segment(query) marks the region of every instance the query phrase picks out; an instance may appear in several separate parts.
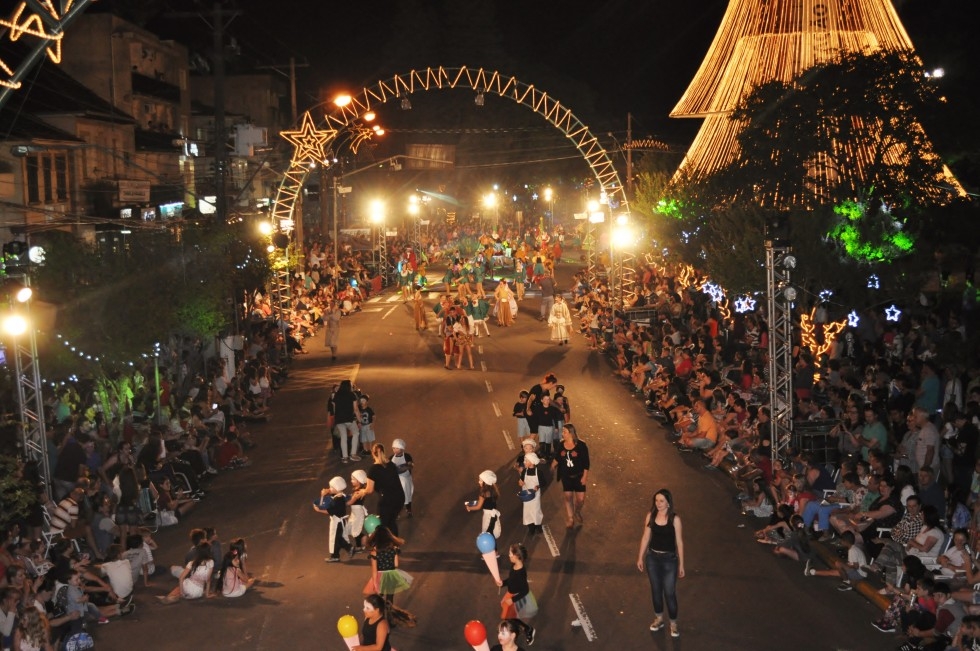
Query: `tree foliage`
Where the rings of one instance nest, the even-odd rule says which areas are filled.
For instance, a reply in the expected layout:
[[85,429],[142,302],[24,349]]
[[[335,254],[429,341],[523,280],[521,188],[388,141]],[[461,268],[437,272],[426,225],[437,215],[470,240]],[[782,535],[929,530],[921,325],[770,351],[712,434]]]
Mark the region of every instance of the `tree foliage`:
[[[152,350],[153,345],[176,334],[207,338],[234,326],[234,305],[241,302],[246,292],[263,287],[269,271],[267,256],[257,239],[248,236],[243,226],[197,226],[179,231],[136,231],[127,238],[127,248],[120,252],[105,251],[60,232],[49,239],[46,263],[37,269],[36,280],[38,294],[58,307],[54,330],[82,350],[102,357],[104,366],[133,359]],[[55,345],[46,354],[45,373],[54,377],[79,371],[79,360],[74,352]],[[52,332],[41,332],[41,339],[53,344]]]
[[[760,290],[765,284],[761,263],[764,250],[764,225],[768,216],[787,215],[799,264],[797,276],[815,287],[837,288],[838,297],[851,291],[871,273],[881,274],[911,287],[912,253],[920,237],[929,231],[937,205],[950,199],[943,168],[922,127],[922,118],[935,110],[941,100],[912,52],[842,53],[836,60],[815,66],[790,82],[770,82],[752,89],[729,118],[739,123],[739,157],[728,166],[702,178],[675,180],[666,199],[680,214],[673,228],[683,243],[678,252],[688,261],[708,270],[714,279],[734,291]],[[857,289],[850,300],[864,298]]]

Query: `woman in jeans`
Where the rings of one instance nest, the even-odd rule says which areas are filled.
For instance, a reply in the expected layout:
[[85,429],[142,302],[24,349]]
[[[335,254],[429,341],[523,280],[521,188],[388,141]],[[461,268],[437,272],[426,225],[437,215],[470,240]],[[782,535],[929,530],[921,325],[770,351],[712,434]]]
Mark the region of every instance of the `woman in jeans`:
[[651,631],[658,631],[664,627],[663,611],[665,599],[671,637],[678,638],[676,580],[685,576],[681,519],[674,512],[671,493],[665,488],[655,492],[651,509],[646,517],[638,555],[637,566],[640,571],[646,570],[650,582],[655,615],[655,619],[649,627]]

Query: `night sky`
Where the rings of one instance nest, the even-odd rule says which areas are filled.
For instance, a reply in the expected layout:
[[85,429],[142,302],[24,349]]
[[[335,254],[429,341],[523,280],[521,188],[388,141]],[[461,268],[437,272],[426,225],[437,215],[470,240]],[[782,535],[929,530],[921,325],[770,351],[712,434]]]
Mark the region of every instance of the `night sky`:
[[[329,97],[341,90],[357,90],[416,68],[470,66],[503,72],[545,91],[571,109],[594,133],[613,133],[623,141],[629,112],[633,117],[633,137],[656,136],[686,150],[701,121],[674,119],[667,117],[701,63],[727,7],[727,0],[609,0],[589,3],[548,0],[383,0],[367,3],[314,0],[239,0],[223,4],[241,10],[226,28],[240,48],[240,60],[229,66],[288,64],[290,56],[311,65],[298,70],[300,112],[314,105],[317,92]],[[944,67],[943,89],[949,98],[949,113],[939,125],[933,139],[974,151],[980,149],[980,130],[974,118],[978,107],[980,40],[975,37],[975,3],[968,0],[895,0],[899,13],[927,69]],[[183,42],[205,55],[210,47],[210,28],[203,19],[162,19],[168,11],[210,10],[214,3],[203,0],[99,0],[89,11],[105,10],[116,2],[158,10],[147,26],[157,32]],[[416,128],[426,121],[422,111],[412,111]],[[424,108],[429,100],[419,97],[413,103]],[[430,118],[429,126],[437,127],[440,118]]]

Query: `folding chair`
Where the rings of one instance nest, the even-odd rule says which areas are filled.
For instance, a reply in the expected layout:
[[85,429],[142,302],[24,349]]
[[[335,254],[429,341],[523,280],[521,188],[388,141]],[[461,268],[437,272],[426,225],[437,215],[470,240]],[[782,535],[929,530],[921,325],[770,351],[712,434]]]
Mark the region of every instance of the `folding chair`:
[[151,532],[156,532],[160,525],[160,516],[158,507],[154,502],[151,490],[148,488],[141,488],[139,492],[138,505],[140,513],[141,526],[149,528]]

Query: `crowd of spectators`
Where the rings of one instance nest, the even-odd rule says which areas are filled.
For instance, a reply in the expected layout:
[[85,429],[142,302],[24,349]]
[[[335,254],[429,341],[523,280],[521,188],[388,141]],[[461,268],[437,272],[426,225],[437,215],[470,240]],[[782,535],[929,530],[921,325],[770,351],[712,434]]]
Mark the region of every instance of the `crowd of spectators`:
[[[872,624],[879,630],[903,634],[903,648],[962,649],[980,648],[975,616],[980,614],[979,570],[975,553],[980,525],[980,371],[973,315],[959,304],[934,304],[891,323],[879,310],[864,311],[859,322],[816,351],[805,346],[798,322],[793,333],[793,434],[775,437],[769,406],[769,333],[762,307],[744,314],[730,312],[689,280],[697,275],[651,264],[637,270],[637,301],[624,309],[612,303],[613,293],[601,277],[590,284],[582,272],[570,292],[582,335],[610,357],[615,374],[630,391],[643,398],[649,415],[666,425],[680,453],[702,455],[705,472],[729,472],[739,491],[735,501],[746,515],[762,520],[755,539],[771,546],[775,557],[799,561],[806,575],[838,577],[840,591],[851,591],[859,581],[880,587],[880,595],[894,597],[895,606]],[[814,546],[824,544],[836,551],[836,560],[822,569]],[[924,575],[907,571],[917,560],[925,566]]]

